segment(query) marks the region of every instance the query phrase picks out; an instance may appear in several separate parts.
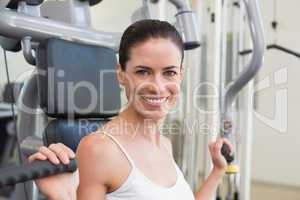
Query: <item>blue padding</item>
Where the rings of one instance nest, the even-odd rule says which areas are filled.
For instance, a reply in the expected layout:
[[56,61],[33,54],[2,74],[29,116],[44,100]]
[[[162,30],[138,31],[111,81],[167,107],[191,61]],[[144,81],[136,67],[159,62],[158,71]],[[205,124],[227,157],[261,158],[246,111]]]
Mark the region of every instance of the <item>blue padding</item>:
[[60,119],[58,120],[54,120],[50,122],[46,129],[44,134],[43,135],[43,139],[44,145],[48,146],[53,143],[57,143],[59,142],[64,144],[69,147],[75,152],[80,141],[83,137],[93,132],[94,132],[102,126],[108,121],[107,119],[89,120],[82,119],[73,121],[69,120]]
[[116,68],[117,60],[114,50],[107,48],[80,44],[63,40],[54,39],[50,39],[40,44],[37,52],[38,80],[39,94],[40,104],[45,113],[50,116],[56,118],[65,118],[69,117],[84,118],[103,118],[112,116],[117,114],[121,106],[120,93],[120,88],[116,78]]

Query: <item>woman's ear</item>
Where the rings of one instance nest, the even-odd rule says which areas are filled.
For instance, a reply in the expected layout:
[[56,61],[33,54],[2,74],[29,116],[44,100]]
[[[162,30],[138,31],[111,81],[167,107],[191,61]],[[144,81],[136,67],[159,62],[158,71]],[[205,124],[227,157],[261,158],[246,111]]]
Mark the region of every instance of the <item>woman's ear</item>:
[[119,84],[124,85],[125,79],[124,71],[122,69],[121,65],[118,63],[116,66],[117,78],[119,82]]

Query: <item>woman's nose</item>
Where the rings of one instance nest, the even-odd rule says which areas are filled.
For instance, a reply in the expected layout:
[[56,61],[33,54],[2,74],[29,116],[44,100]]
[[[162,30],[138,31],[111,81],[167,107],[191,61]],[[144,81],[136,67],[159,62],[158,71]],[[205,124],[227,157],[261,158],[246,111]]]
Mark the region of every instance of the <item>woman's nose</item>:
[[158,94],[163,94],[166,90],[166,81],[159,75],[155,75],[152,80],[150,85],[151,85],[150,87],[152,91],[156,91],[154,92]]

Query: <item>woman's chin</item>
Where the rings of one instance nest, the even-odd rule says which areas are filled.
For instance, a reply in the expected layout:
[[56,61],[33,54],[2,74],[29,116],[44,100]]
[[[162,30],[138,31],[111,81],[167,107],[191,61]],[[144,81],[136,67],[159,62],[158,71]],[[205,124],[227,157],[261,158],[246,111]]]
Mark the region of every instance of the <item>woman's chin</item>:
[[162,110],[155,110],[155,111],[153,110],[139,109],[138,112],[145,120],[158,121],[163,120],[166,116],[167,114],[168,113]]
[[142,117],[146,120],[150,120],[157,121],[163,120],[165,118],[169,111],[166,106],[167,105],[154,106],[145,104],[144,102],[138,102],[138,103],[133,105],[135,111]]

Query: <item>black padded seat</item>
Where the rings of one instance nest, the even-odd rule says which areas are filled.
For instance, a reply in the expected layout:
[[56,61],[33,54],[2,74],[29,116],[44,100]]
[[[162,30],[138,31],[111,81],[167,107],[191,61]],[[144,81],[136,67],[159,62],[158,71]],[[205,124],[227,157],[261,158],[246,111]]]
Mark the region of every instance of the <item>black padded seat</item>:
[[82,137],[94,131],[110,119],[110,117],[117,115],[120,109],[121,104],[120,95],[120,89],[116,77],[115,69],[117,61],[115,51],[108,48],[75,43],[68,41],[56,39],[49,39],[39,45],[37,53],[38,85],[40,106],[49,117],[54,118],[49,123],[44,132],[44,144],[48,146],[49,144],[60,142],[65,144],[76,151],[77,146]]

